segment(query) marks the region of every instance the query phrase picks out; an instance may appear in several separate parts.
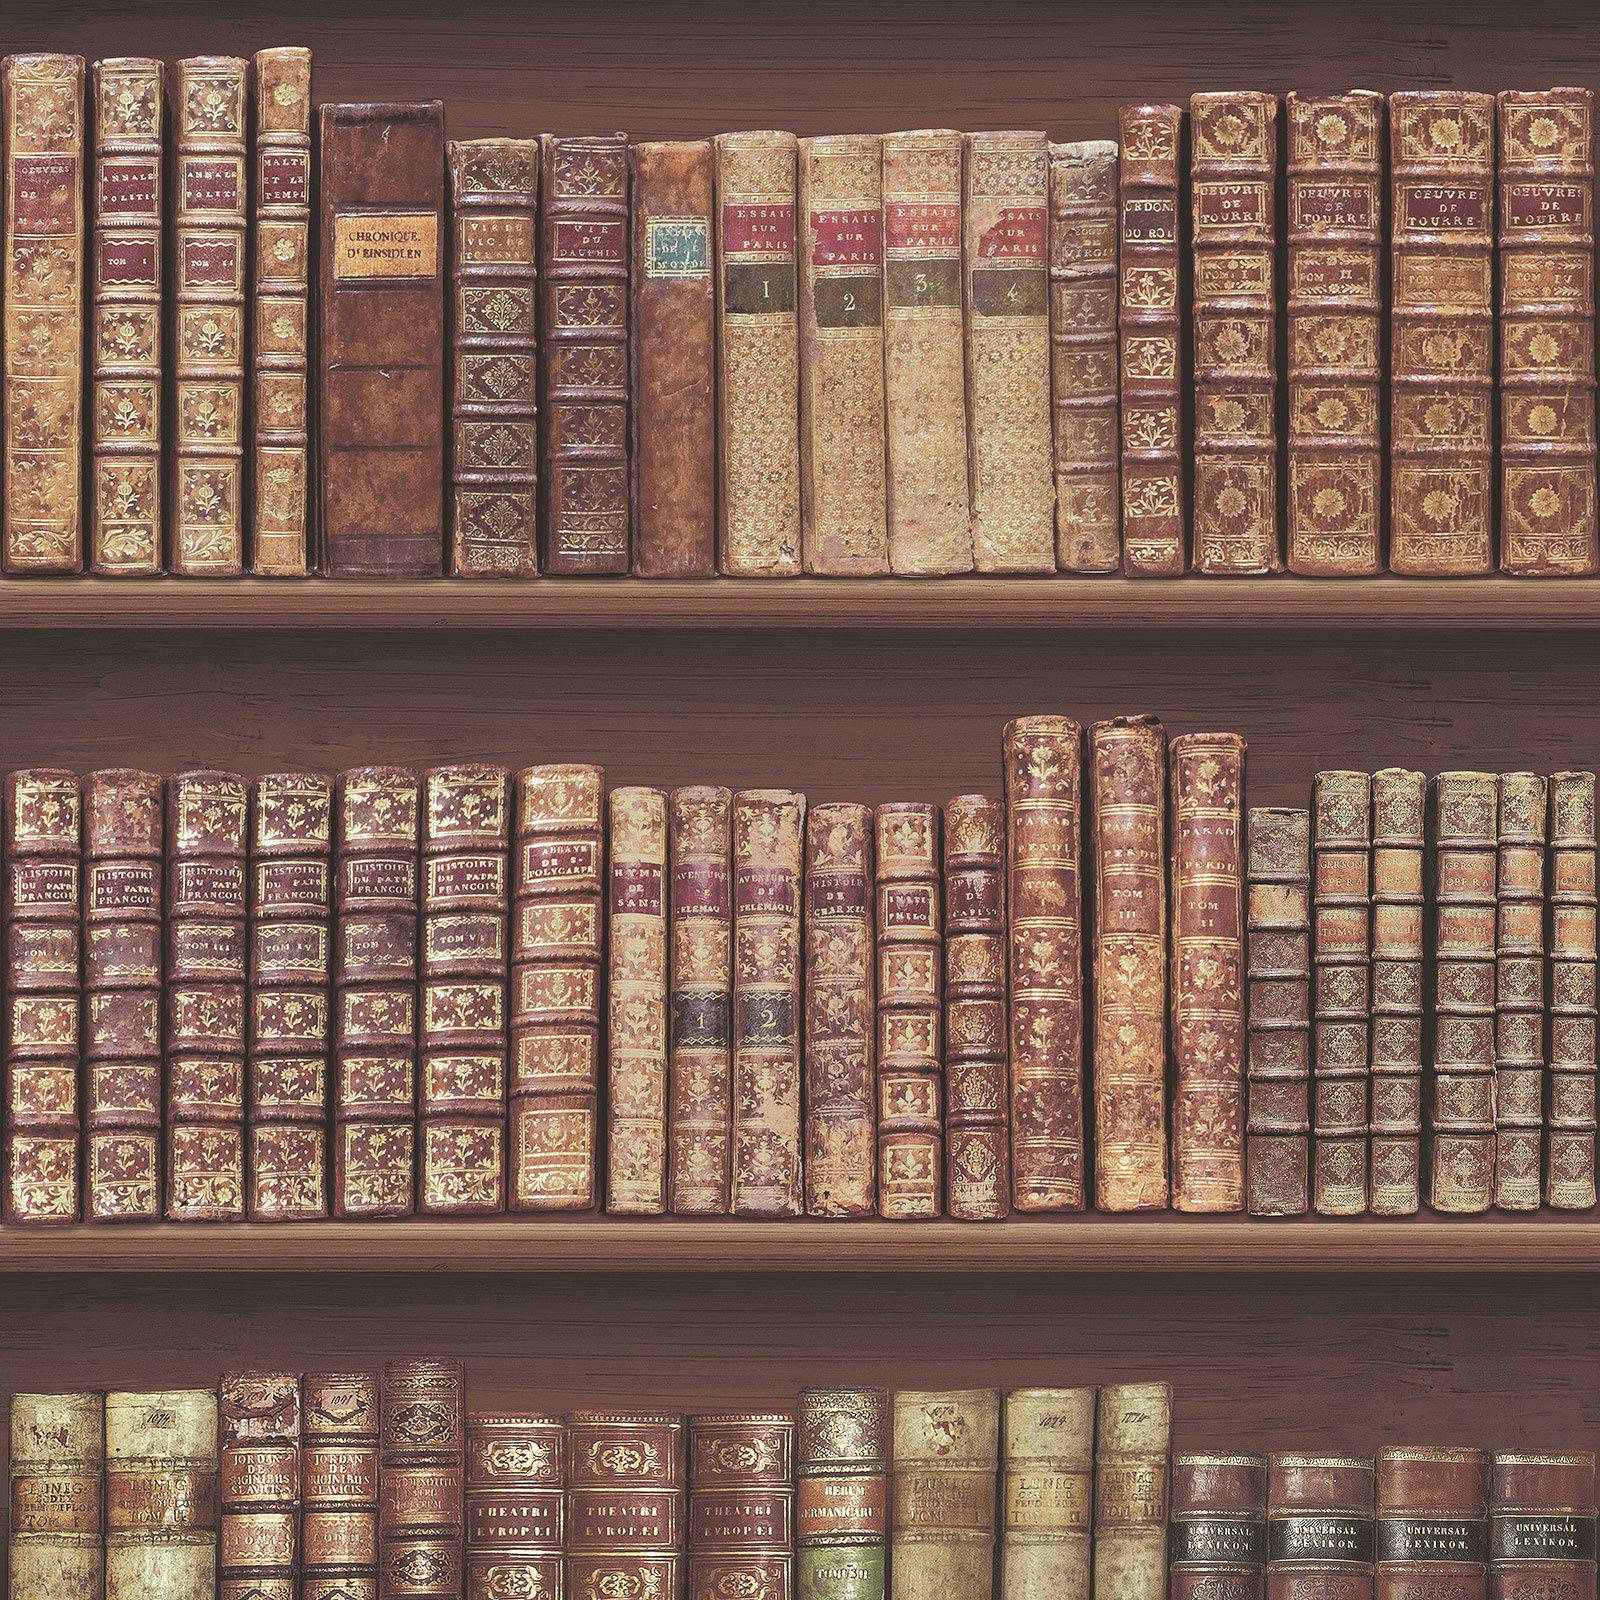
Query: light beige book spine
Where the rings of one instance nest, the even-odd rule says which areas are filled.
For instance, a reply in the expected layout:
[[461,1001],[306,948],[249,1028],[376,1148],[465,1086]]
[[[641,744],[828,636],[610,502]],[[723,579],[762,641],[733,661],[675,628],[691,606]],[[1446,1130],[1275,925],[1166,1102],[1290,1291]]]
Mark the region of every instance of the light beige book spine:
[[1000,1396],[994,1389],[941,1392],[901,1391],[893,1396],[893,1474],[890,1566],[892,1600],[989,1600],[993,1593]]
[[102,1511],[105,1458],[104,1400],[99,1393],[80,1392],[63,1394],[15,1394],[10,1401],[10,1529],[8,1561],[10,1600],[101,1600],[104,1590]]
[[1028,1388],[1010,1391],[1005,1397],[1004,1424],[1003,1530],[1001,1550],[1001,1600],[1090,1600],[1093,1549],[1092,1502],[1096,1398],[1094,1388]]
[[1107,1600],[1165,1600],[1167,1589],[1167,1521],[1169,1502],[1171,1391],[1166,1383],[1132,1383],[1104,1387],[1098,1396],[1094,1489],[1095,1518],[1093,1592]]

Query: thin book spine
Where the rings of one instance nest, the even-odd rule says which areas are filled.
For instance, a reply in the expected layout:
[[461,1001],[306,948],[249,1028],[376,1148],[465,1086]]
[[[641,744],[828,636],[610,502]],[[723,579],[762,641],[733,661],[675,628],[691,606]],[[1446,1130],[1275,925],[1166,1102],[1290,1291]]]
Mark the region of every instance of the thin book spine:
[[465,1453],[464,1374],[460,1362],[436,1360],[398,1360],[387,1363],[383,1372],[378,1441],[378,1600],[464,1600]]
[[1097,1399],[1094,1481],[1094,1593],[1119,1595],[1125,1600],[1163,1600],[1167,1592],[1167,1528],[1170,1497],[1171,1389],[1166,1383],[1146,1382],[1102,1386]]
[[1495,957],[1495,1206],[1504,1211],[1537,1211],[1541,1200],[1546,1050],[1546,915],[1545,898],[1548,801],[1546,778],[1531,772],[1504,773],[1500,780]]
[[1587,1210],[1597,1202],[1595,1165],[1597,988],[1596,977],[1596,782],[1593,772],[1567,771],[1550,776],[1549,971],[1550,1036],[1547,1145],[1544,1179],[1544,1202],[1557,1210]]

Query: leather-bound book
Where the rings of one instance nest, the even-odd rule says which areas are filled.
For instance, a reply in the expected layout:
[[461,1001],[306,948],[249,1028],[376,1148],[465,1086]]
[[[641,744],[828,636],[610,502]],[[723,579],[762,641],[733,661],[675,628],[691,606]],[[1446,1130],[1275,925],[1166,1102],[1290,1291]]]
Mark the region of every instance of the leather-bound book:
[[1223,1593],[1233,1600],[1263,1600],[1267,1555],[1267,1460],[1262,1456],[1175,1455],[1171,1465],[1171,1531],[1169,1565],[1170,1600],[1192,1600]]
[[685,1512],[683,1420],[677,1414],[618,1411],[580,1411],[569,1414],[567,1428],[568,1465],[566,1600],[608,1600],[619,1594],[679,1596],[682,1584]]
[[876,1042],[876,962],[874,932],[873,813],[870,807],[842,801],[812,807],[807,814],[805,868],[805,1137],[804,1168],[807,1214],[814,1216],[865,1216],[876,1211],[877,1177],[875,1046]]
[[734,909],[734,1030],[732,1142],[732,1212],[748,1216],[798,1216],[803,1212],[800,1038],[798,1034],[803,954],[801,891],[805,796],[788,790],[747,790],[735,794],[733,816]]
[[245,1088],[247,956],[247,785],[237,774],[197,769],[171,777],[166,788],[169,859],[166,983],[167,1216],[169,1220],[239,1220],[245,1216]]
[[715,138],[716,179],[718,511],[718,556],[722,573],[743,576],[786,576],[800,573],[802,562],[796,235],[797,139],[785,131],[722,133]]
[[1546,1205],[1562,1210],[1587,1210],[1596,1203],[1596,842],[1595,838],[1596,782],[1594,773],[1569,771],[1552,774],[1549,781],[1550,1016],[1548,1118],[1544,1196]]
[[218,1405],[214,1390],[187,1389],[138,1393],[112,1391],[105,1398],[106,1493],[105,1522],[105,1600],[217,1600]]
[[1120,496],[1117,360],[1117,145],[1109,140],[1050,145],[1050,252],[1053,437],[1056,495],[1056,552],[1059,569],[1076,572],[1115,572],[1121,565],[1119,500]]
[[1171,745],[1171,914],[1172,1050],[1175,1066],[1172,1111],[1172,1181],[1175,1210],[1225,1213],[1245,1209],[1245,981],[1243,847],[1244,740],[1234,733],[1180,735]]
[[465,1600],[506,1600],[518,1596],[556,1600],[562,1593],[565,1463],[565,1425],[561,1417],[526,1413],[474,1412],[467,1417],[465,1487]]
[[891,1590],[892,1600],[991,1600],[995,1547],[1000,1396],[994,1389],[939,1392],[899,1391],[893,1395],[893,1464]]
[[877,993],[878,1193],[880,1215],[890,1218],[936,1217],[942,1212],[943,1172],[941,814],[937,806],[913,802],[894,802],[878,806],[875,817]]
[[641,786],[617,786],[608,795],[607,1041],[608,1095],[606,1211],[616,1214],[659,1215],[666,1211],[668,1076],[667,1031],[668,950],[667,797],[663,791]]
[[465,1453],[464,1374],[459,1361],[401,1360],[386,1363],[382,1379],[379,1442],[378,1547],[378,1600],[462,1600],[464,1589],[464,1493]]
[[300,1482],[300,1378],[295,1374],[268,1372],[226,1374],[219,1383],[219,1600],[295,1600],[299,1560]]
[[1324,771],[1315,775],[1312,801],[1314,877],[1313,926],[1313,1207],[1320,1216],[1360,1215],[1368,1206],[1368,1145],[1370,1073],[1371,777],[1359,771]]
[[625,134],[541,137],[541,361],[544,518],[544,570],[558,574],[626,573],[630,562],[628,307],[628,142]]
[[1148,1382],[1105,1386],[1098,1392],[1094,1484],[1094,1593],[1117,1600],[1162,1600],[1166,1593],[1171,1415],[1171,1389],[1166,1383]]
[[1423,773],[1391,768],[1373,774],[1371,1069],[1370,1209],[1377,1215],[1414,1215],[1420,1203],[1422,1105],[1424,941],[1424,845],[1427,783]]
[[447,145],[451,241],[451,522],[449,570],[453,576],[519,577],[537,573],[537,483],[535,214],[539,179],[539,149],[536,139],[450,140]]
[[431,576],[444,570],[444,168],[443,107],[433,101],[411,104],[323,104],[319,109],[320,241],[319,298],[320,360],[318,517],[325,570],[333,576]]
[[1018,1211],[1081,1211],[1086,1203],[1081,821],[1082,729],[1066,717],[1033,716],[1013,719],[1003,731],[1003,760],[1007,822],[1007,868],[1011,1187],[1011,1206]]
[[1342,95],[1287,95],[1288,477],[1285,496],[1289,571],[1311,575],[1354,576],[1381,571],[1383,504],[1380,392],[1383,358],[1384,96],[1359,89]]
[[1548,809],[1546,779],[1529,771],[1502,774],[1500,781],[1497,882],[1495,1033],[1495,1206],[1501,1210],[1536,1211],[1541,1203],[1545,1041],[1545,865]]
[[7,1157],[3,1215],[7,1225],[63,1225],[78,1222],[82,1210],[79,1183],[83,1120],[79,1089],[81,1049],[80,1039],[82,822],[79,779],[64,769],[38,768],[9,772],[5,779],[5,979],[7,1008],[5,1138]]
[[687,785],[671,792],[668,816],[670,857],[668,1122],[667,1129],[668,1209],[675,1215],[725,1214],[731,1205],[732,969],[732,794],[727,788]]
[[1376,1600],[1403,1600],[1423,1589],[1440,1600],[1485,1600],[1488,1591],[1488,1452],[1470,1448],[1398,1448],[1379,1452],[1376,1465]]
[[855,576],[889,572],[886,496],[884,357],[882,152],[877,135],[848,134],[799,140],[798,195],[800,287],[802,559],[806,573]]
[[250,238],[254,263],[252,329],[251,571],[264,576],[306,576],[312,569],[309,371],[311,222],[313,191],[311,147],[311,52],[300,46],[260,49],[254,56],[255,201]]
[[713,268],[714,149],[711,140],[634,143],[630,149],[632,197],[631,322],[633,377],[633,571],[640,576],[709,577],[716,573],[716,292]]
[[1176,576],[1186,569],[1187,496],[1185,479],[1183,397],[1185,378],[1184,322],[1180,282],[1182,223],[1178,180],[1183,150],[1183,110],[1175,104],[1124,105],[1119,120],[1119,341],[1122,556],[1124,571],[1131,576]]
[[1391,494],[1390,567],[1397,573],[1428,576],[1481,575],[1493,570],[1491,487],[1493,370],[1494,100],[1491,95],[1459,90],[1402,91],[1390,96],[1391,189],[1392,194],[1389,431]]
[[1269,1459],[1266,1600],[1374,1600],[1375,1472],[1373,1460],[1274,1453]]
[[1093,1481],[1096,1392],[1091,1388],[1029,1388],[1012,1390],[1005,1395],[1003,1431],[1003,1517],[1000,1555],[1002,1600],[1089,1600],[1093,1561]]
[[327,1216],[328,1092],[333,785],[319,773],[291,771],[263,775],[254,785],[250,848],[250,1015],[247,1084],[248,1130],[248,1216],[257,1221],[308,1221]]
[[731,1412],[692,1416],[687,1424],[688,1464],[687,1600],[721,1600],[733,1594],[788,1600],[794,1595],[794,1420],[790,1415]]
[[980,573],[1055,571],[1055,499],[1051,426],[1048,248],[1049,141],[1042,132],[967,133],[963,196],[964,270],[971,510],[974,562]]
[[302,1441],[301,1600],[376,1600],[377,1550],[379,1379],[375,1372],[307,1373],[302,1382]]
[[869,1388],[803,1389],[798,1398],[796,1430],[796,1600],[885,1600],[889,1527],[890,1405],[886,1391]]
[[968,491],[968,436],[965,385],[961,252],[963,143],[959,131],[937,128],[885,134],[882,139],[884,218],[884,327],[889,565],[897,575],[937,575],[972,571],[973,557]]
[[425,1214],[490,1214],[504,1210],[507,1079],[508,894],[511,803],[508,769],[490,764],[462,763],[431,769],[424,778],[424,813],[418,1140],[419,1210]]
[[1247,1008],[1246,1039],[1248,1114],[1246,1145],[1247,1208],[1252,1216],[1304,1215],[1310,1204],[1311,956],[1310,909],[1310,812],[1293,808],[1250,808],[1248,815]]
[[1498,95],[1500,480],[1500,570],[1518,574],[1582,575],[1595,573],[1600,562],[1596,507],[1593,94],[1589,88],[1566,87],[1535,91],[1504,90]]
[[12,1600],[103,1600],[104,1587],[103,1499],[105,1466],[104,1398],[100,1393],[76,1392],[60,1394],[12,1394],[9,1406],[9,1594]]
[[89,569],[99,574],[151,574],[162,568],[161,461],[162,435],[162,291],[164,62],[144,58],[110,58],[92,66],[95,154],[93,189],[94,227],[90,266],[93,303],[91,338],[92,381],[89,404],[92,456],[88,489]]
[[1437,1211],[1474,1213],[1488,1210],[1493,1200],[1495,1143],[1495,968],[1498,777],[1488,772],[1440,772],[1433,785],[1435,873],[1433,1083],[1430,1203]]
[[1565,1596],[1572,1600],[1594,1600],[1596,1589],[1595,1525],[1595,1453],[1578,1452],[1567,1455],[1494,1454],[1491,1458],[1488,1592],[1491,1600],[1514,1600],[1523,1595]]
[[6,400],[0,441],[4,486],[0,501],[0,552],[5,572],[72,573],[83,567],[81,447],[83,443],[85,105],[83,60],[77,56],[41,53],[8,56],[0,66],[0,120],[3,124],[4,168],[3,198],[4,258],[0,295],[4,308],[3,381]]
[[344,772],[337,789],[337,896],[336,900],[333,1213],[339,1218],[408,1216],[414,1211],[417,1047],[419,787],[414,774],[395,767],[367,767]]
[[584,765],[553,765],[525,768],[516,777],[516,844],[513,895],[509,1207],[515,1211],[586,1210],[596,1206],[605,779],[601,768]]
[[1097,722],[1089,731],[1090,803],[1094,837],[1093,1076],[1095,1099],[1095,1202],[1098,1209],[1112,1211],[1164,1209],[1169,1200],[1166,1071],[1167,1046],[1166,851],[1165,843],[1166,759],[1164,729],[1152,715]]

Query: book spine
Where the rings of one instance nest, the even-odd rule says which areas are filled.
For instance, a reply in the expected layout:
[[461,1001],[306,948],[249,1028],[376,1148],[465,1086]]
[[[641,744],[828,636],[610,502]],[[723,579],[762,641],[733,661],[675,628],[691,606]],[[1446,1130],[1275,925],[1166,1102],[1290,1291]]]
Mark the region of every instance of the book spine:
[[1267,1556],[1266,1521],[1267,1463],[1263,1456],[1174,1455],[1171,1468],[1171,1531],[1169,1561],[1169,1593],[1172,1600],[1195,1600],[1211,1594],[1226,1594],[1234,1600],[1263,1600]]
[[867,1388],[804,1389],[799,1395],[796,1432],[796,1600],[884,1600],[887,1591],[888,1503],[890,1428],[889,1397],[885,1391]]
[[1346,1600],[1374,1600],[1375,1472],[1373,1460],[1274,1453],[1269,1459],[1266,1600],[1317,1600],[1335,1592]]
[[334,1215],[341,1218],[406,1216],[413,1213],[416,1164],[419,786],[413,773],[394,767],[368,767],[345,772],[338,783],[335,1070]]
[[92,95],[95,112],[94,227],[91,264],[92,286],[91,481],[88,488],[90,571],[99,574],[150,574],[162,568],[161,467],[162,427],[162,286],[164,62],[140,58],[113,58],[92,64]]
[[589,1210],[597,1201],[600,995],[603,912],[605,777],[598,766],[532,766],[517,774],[516,842],[512,951],[512,1068],[509,1135],[510,1161],[509,1206],[514,1211]]
[[301,1581],[299,1600],[376,1600],[377,1564],[379,1380],[375,1373],[312,1373],[303,1378]]
[[632,192],[632,300],[634,571],[640,576],[709,577],[716,573],[716,288],[713,273],[714,146],[710,140],[634,144],[630,149]]
[[748,1216],[796,1216],[802,1214],[801,1071],[798,1031],[802,961],[800,896],[805,796],[787,790],[749,790],[735,794],[733,818],[734,904],[734,1030],[732,1152],[732,1212]]
[[1000,1552],[1001,1600],[1089,1600],[1094,1556],[1092,1509],[1096,1393],[1094,1389],[1029,1388],[1010,1391],[1004,1399],[1003,1448],[1003,1521]]
[[994,1389],[938,1392],[898,1391],[893,1398],[893,1477],[891,1571],[893,1600],[991,1600],[995,1547],[1000,1395]]
[[7,1169],[3,1213],[7,1225],[64,1225],[78,1222],[82,1211],[79,1176],[83,1121],[79,1087],[81,1050],[80,1035],[82,826],[79,780],[70,770],[41,768],[10,772],[5,777],[5,975],[7,1020],[5,1056]]
[[464,1528],[465,1422],[463,1407],[464,1374],[460,1362],[408,1359],[387,1363],[382,1379],[379,1439],[378,1515],[378,1600],[464,1600]]
[[1550,956],[1549,979],[1550,1033],[1548,1123],[1544,1193],[1546,1205],[1563,1210],[1587,1210],[1596,1203],[1596,829],[1596,779],[1592,772],[1559,772],[1550,777]]
[[1447,1600],[1486,1600],[1488,1585],[1488,1455],[1479,1449],[1402,1448],[1380,1451],[1376,1465],[1376,1555],[1375,1589],[1377,1600],[1402,1600],[1422,1588]]
[[467,1417],[465,1468],[465,1600],[504,1600],[516,1596],[558,1598],[563,1592],[565,1424],[558,1416],[474,1412]]
[[975,566],[980,573],[1055,571],[1055,496],[1051,430],[1048,247],[1049,154],[1047,137],[1038,131],[966,134],[965,138],[964,207],[964,288],[971,511]]
[[659,1215],[666,1212],[668,1076],[667,1031],[668,952],[667,947],[667,796],[659,789],[619,785],[608,795],[608,885],[607,1211],[614,1214]]
[[815,806],[808,811],[805,864],[805,1160],[806,1212],[813,1216],[867,1216],[875,1213],[877,1200],[877,1137],[875,1061],[876,1001],[873,893],[873,814],[870,807],[844,802]]
[[1131,1383],[1102,1387],[1097,1400],[1094,1490],[1094,1593],[1118,1593],[1126,1600],[1162,1600],[1166,1593],[1171,1415],[1171,1389],[1165,1383]]
[[307,771],[265,774],[255,782],[251,824],[250,1015],[247,1085],[248,1123],[248,1215],[257,1221],[310,1221],[328,1215],[327,1193],[331,879],[333,789],[327,778]]
[[974,560],[968,494],[968,437],[965,384],[962,284],[962,135],[952,130],[921,130],[883,135],[884,323],[889,566],[898,575],[932,575],[971,572]]
[[537,573],[537,473],[538,441],[535,371],[535,218],[539,179],[539,144],[531,139],[478,139],[447,142],[453,278],[448,306],[451,330],[452,484],[449,569],[452,576],[521,577]]
[[9,1401],[9,1600],[104,1600],[104,1552],[102,1523],[105,1465],[104,1397],[98,1393],[81,1392],[61,1394],[14,1394]]
[[668,820],[671,876],[669,935],[670,975],[667,1156],[669,1210],[676,1215],[725,1215],[731,1206],[732,1035],[732,792],[724,788],[690,785],[671,792]]
[[126,769],[109,769],[88,774],[83,785],[85,856],[84,911],[84,1083],[86,1122],[85,1211],[91,1221],[158,1221],[162,1211],[162,1112],[163,868],[165,829],[162,779],[155,774]]
[[1485,575],[1494,567],[1491,518],[1493,357],[1494,101],[1491,95],[1455,90],[1403,91],[1390,96],[1392,196],[1390,352],[1391,569],[1411,576]]
[[1546,780],[1538,774],[1523,772],[1503,774],[1500,781],[1495,962],[1495,1206],[1501,1210],[1536,1211],[1540,1206],[1543,1129],[1545,1038],[1545,867],[1548,809]]
[[794,1420],[785,1414],[721,1413],[691,1417],[687,1424],[688,1474],[687,1600],[721,1600],[733,1594],[788,1600],[794,1595]]
[[1018,1211],[1082,1211],[1086,1203],[1082,870],[1081,842],[1082,730],[1076,722],[1058,716],[1016,718],[1004,728],[1003,753],[1007,823],[1007,880],[1011,1168],[1011,1206]]
[[1090,728],[1091,806],[1095,839],[1094,962],[1095,1189],[1097,1209],[1111,1211],[1162,1209],[1168,1205],[1167,1100],[1165,1081],[1167,1009],[1165,794],[1166,740],[1159,720],[1147,716],[1111,719]]
[[0,117],[4,130],[3,278],[4,330],[3,382],[6,398],[0,444],[4,484],[0,502],[0,554],[5,572],[76,573],[83,566],[82,481],[84,325],[83,301],[85,117],[83,60],[76,56],[40,53],[8,56],[0,67]]
[[566,1564],[566,1600],[606,1600],[619,1595],[675,1597],[682,1592],[685,1509],[683,1420],[675,1414],[580,1410],[568,1416],[568,1476]]
[[255,53],[255,197],[251,241],[254,269],[252,401],[254,429],[251,469],[251,560],[253,573],[266,576],[306,576],[311,570],[309,510],[311,496],[309,395],[310,247],[313,186],[311,151],[311,52],[303,47],[278,47]]
[[1130,576],[1176,576],[1185,572],[1187,515],[1184,452],[1184,339],[1179,267],[1182,238],[1179,175],[1183,146],[1183,110],[1172,103],[1123,106],[1119,123],[1119,298],[1118,302],[1123,570]]
[[1595,1523],[1595,1457],[1591,1451],[1568,1455],[1542,1456],[1496,1453],[1491,1459],[1488,1592],[1491,1600],[1514,1600],[1521,1594],[1567,1595],[1574,1600],[1591,1600],[1596,1591]]
[[300,1379],[293,1374],[250,1372],[224,1376],[219,1385],[219,1600],[295,1600],[299,1553],[300,1497]]
[[1287,95],[1288,185],[1288,376],[1289,402],[1287,510],[1289,571],[1308,575],[1353,576],[1382,570],[1383,450],[1381,401],[1384,319],[1383,247],[1385,99],[1381,94],[1359,90],[1340,95]]
[[1600,540],[1597,536],[1594,336],[1594,222],[1593,93],[1585,87],[1503,92],[1498,95],[1500,482],[1501,570],[1517,574],[1594,574],[1600,565]]

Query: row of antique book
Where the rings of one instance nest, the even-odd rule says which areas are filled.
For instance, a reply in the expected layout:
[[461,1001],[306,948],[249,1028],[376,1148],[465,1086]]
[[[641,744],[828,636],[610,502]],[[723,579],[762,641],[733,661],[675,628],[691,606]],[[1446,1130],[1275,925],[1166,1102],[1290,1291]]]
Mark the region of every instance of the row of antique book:
[[[95,62],[45,53],[6,61],[4,563],[6,572],[361,573],[744,575],[1002,572],[1265,573],[1311,573],[1487,574],[1508,573],[1596,571],[1592,103],[1590,90],[1306,95],[1229,92],[1124,108],[1117,142],[1051,143],[1044,132],[726,133],[713,140],[632,143],[625,135],[449,141],[440,104],[322,105],[314,170],[310,52],[284,48],[245,59],[192,57],[175,68],[173,194],[163,199],[164,63],[124,57]],[[1287,218],[1277,219],[1281,121],[1287,161]]]

